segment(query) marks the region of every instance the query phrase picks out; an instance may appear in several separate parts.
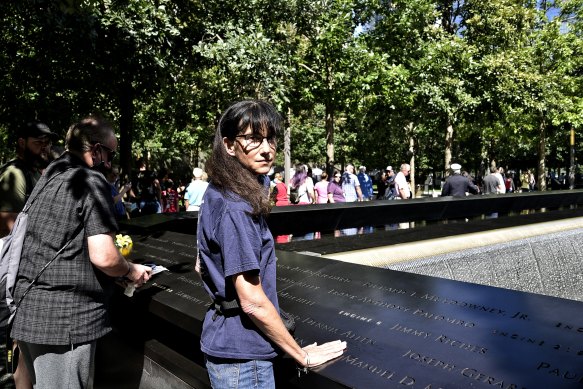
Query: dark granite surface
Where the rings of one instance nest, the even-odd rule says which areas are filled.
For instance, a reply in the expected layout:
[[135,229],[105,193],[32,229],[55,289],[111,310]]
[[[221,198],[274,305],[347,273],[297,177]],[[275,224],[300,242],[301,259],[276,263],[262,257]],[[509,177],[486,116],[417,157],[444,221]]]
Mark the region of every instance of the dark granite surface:
[[[343,357],[300,379],[290,377],[288,384],[300,387],[347,387],[366,388],[389,387],[427,388],[583,388],[583,303],[527,293],[419,275],[344,263],[278,250],[278,292],[281,307],[296,317],[297,324],[296,339],[302,344],[340,339],[348,341],[348,350]],[[155,236],[144,237],[134,236],[135,251],[131,256],[138,262],[154,262],[167,267],[172,271],[156,275],[146,287],[138,291],[131,301],[148,310],[162,321],[167,321],[194,335],[200,334],[201,322],[209,300],[192,270],[196,252],[194,236],[165,231]],[[166,334],[166,341],[180,346],[181,336],[173,340],[171,334]]]

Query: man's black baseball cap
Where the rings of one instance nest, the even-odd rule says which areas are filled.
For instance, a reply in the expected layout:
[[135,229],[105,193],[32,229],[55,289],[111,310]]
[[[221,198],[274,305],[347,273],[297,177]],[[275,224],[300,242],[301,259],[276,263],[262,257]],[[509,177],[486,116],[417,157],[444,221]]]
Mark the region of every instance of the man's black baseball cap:
[[40,137],[47,136],[54,140],[58,139],[58,135],[52,132],[47,125],[41,122],[35,121],[33,122],[28,122],[22,127],[18,130],[17,134],[19,138],[36,137]]

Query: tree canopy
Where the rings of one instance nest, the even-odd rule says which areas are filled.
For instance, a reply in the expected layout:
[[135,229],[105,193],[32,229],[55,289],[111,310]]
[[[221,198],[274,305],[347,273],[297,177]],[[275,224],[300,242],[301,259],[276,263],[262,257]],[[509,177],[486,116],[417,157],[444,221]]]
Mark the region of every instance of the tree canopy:
[[291,161],[338,169],[349,163],[366,166],[372,170],[415,160],[417,176],[444,172],[454,161],[479,174],[491,163],[514,169],[537,169],[540,180],[549,169],[568,169],[569,129],[578,131],[582,126],[583,0],[528,1],[524,0],[455,1],[441,0],[220,0],[155,0],[7,0],[0,3],[0,89],[0,161],[7,161],[14,152],[14,130],[30,119],[42,120],[63,138],[68,126],[82,116],[96,114],[109,118],[119,128],[121,166],[127,173],[141,158],[153,169],[186,172],[205,162],[218,116],[232,101],[247,98],[268,99],[281,111],[291,132]]

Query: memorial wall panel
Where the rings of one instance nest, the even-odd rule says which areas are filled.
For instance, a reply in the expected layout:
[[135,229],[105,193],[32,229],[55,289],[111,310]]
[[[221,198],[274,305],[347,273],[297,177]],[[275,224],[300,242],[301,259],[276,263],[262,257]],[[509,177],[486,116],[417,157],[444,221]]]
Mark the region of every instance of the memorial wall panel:
[[[296,339],[302,345],[339,339],[347,341],[348,349],[342,357],[300,378],[291,378],[290,384],[300,387],[313,387],[315,379],[321,385],[367,388],[388,387],[419,388],[583,388],[583,303],[521,292],[333,261],[295,253],[278,251],[278,293],[281,306],[295,317],[297,324]],[[209,300],[193,270],[196,253],[195,236],[169,232],[147,236],[134,236],[135,248],[132,258],[139,262],[151,262],[168,267],[170,271],[155,276],[147,286],[137,292],[133,300],[142,303],[154,314],[198,334]]]

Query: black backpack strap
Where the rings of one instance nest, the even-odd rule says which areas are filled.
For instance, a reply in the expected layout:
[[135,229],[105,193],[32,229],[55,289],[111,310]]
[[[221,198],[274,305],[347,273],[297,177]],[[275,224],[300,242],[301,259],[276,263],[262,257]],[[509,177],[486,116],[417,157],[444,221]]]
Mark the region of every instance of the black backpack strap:
[[33,184],[31,172],[27,169],[23,169],[26,181],[26,190],[25,201],[27,201],[31,194],[34,187],[34,184]]
[[70,170],[76,168],[72,166],[64,170],[56,173],[51,178],[47,179],[43,186],[36,192],[35,196],[31,198],[29,197],[22,211],[23,212],[27,212],[30,208],[41,192],[47,187],[49,183],[60,175]]

